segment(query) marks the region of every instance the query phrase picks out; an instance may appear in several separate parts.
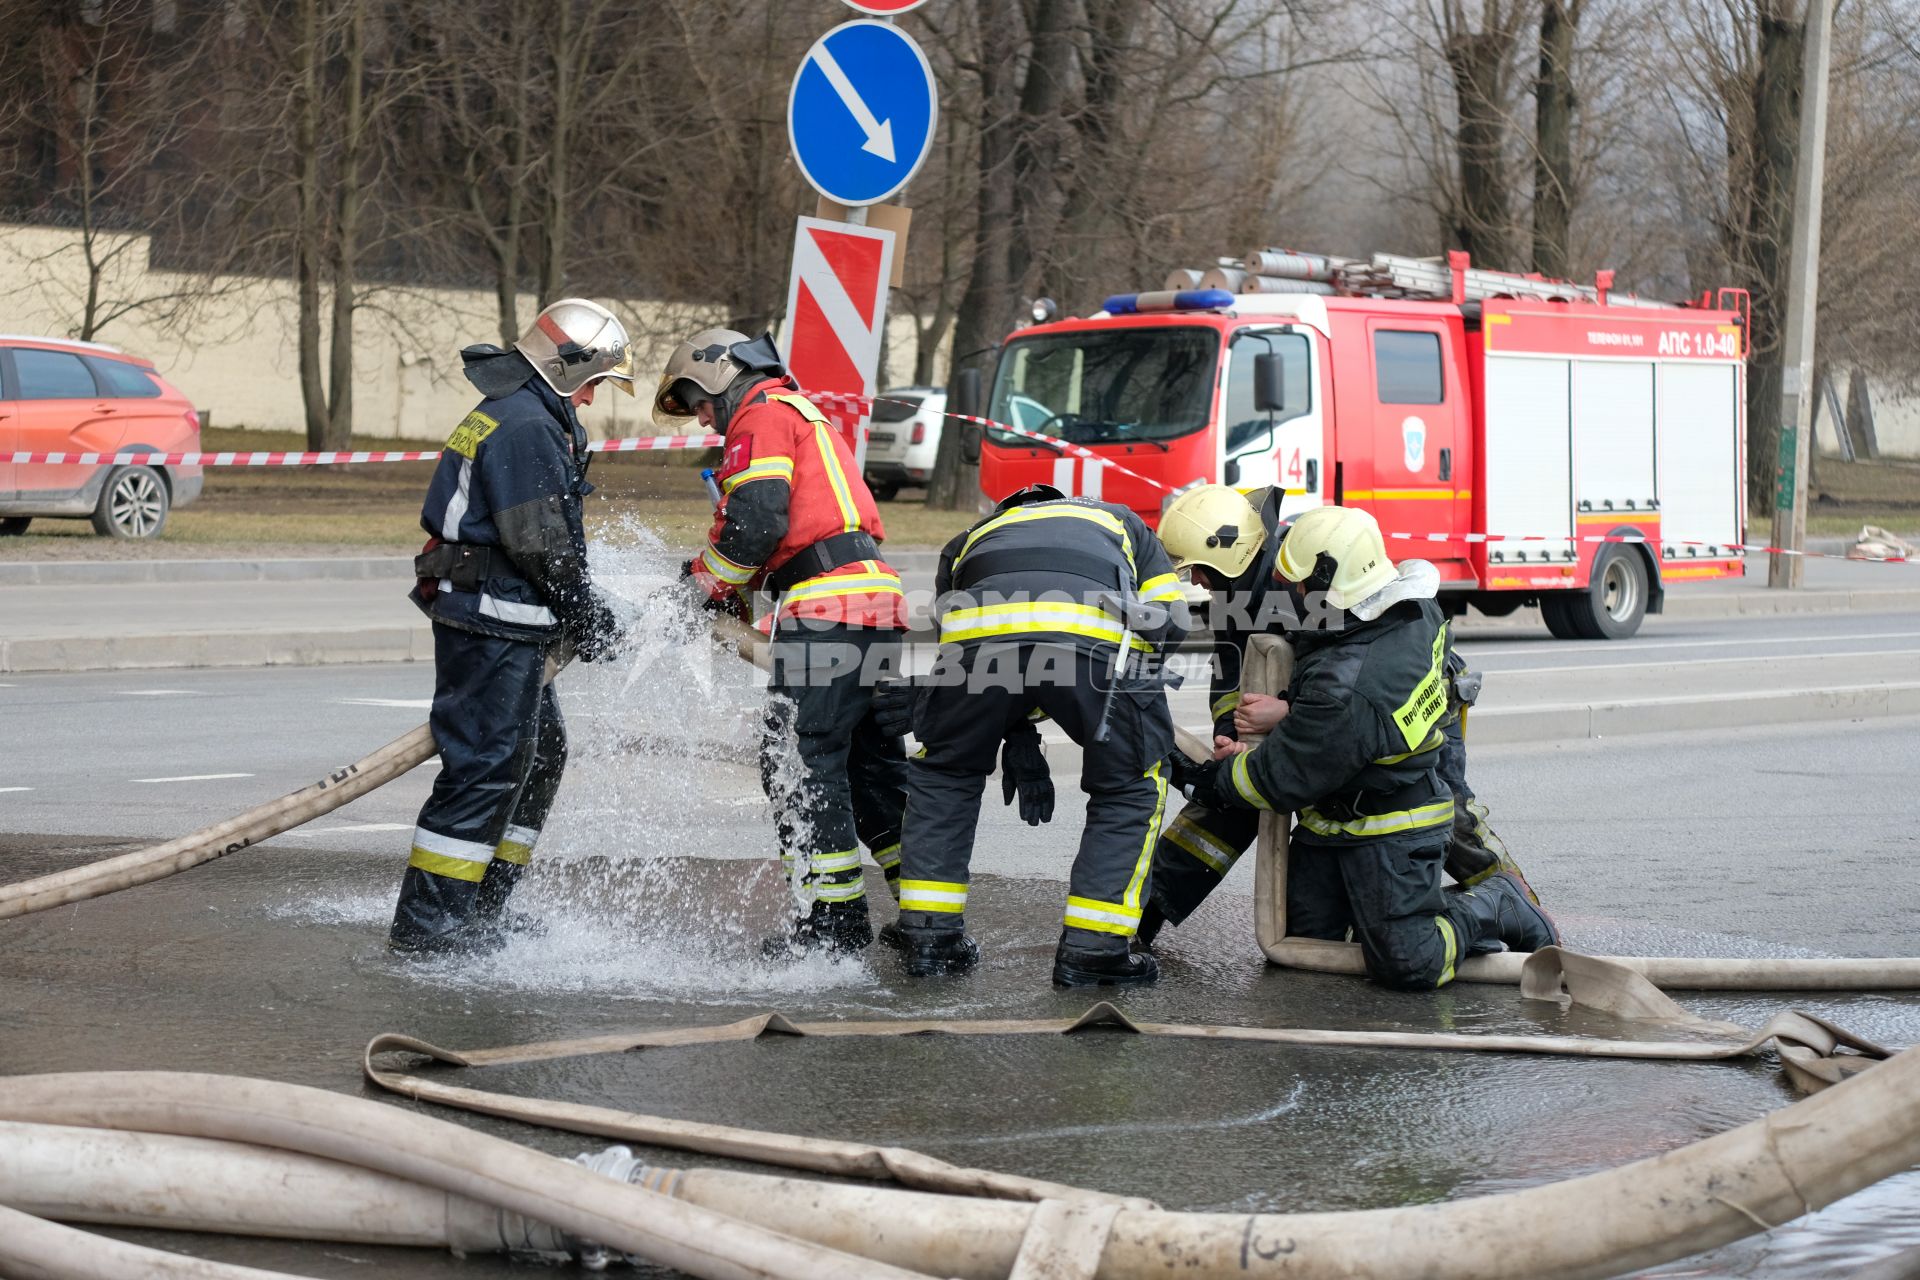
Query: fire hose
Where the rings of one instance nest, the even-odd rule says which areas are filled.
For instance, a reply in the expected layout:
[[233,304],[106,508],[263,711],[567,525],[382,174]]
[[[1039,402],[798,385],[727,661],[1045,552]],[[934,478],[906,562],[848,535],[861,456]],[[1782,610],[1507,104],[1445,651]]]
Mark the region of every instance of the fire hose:
[[[23,1122],[0,1137],[0,1201],[78,1220],[201,1227],[384,1243],[436,1243],[481,1249],[490,1230],[503,1248],[539,1232],[495,1208],[620,1248],[671,1240],[670,1251],[647,1255],[702,1275],[936,1275],[988,1280],[1044,1276],[1126,1280],[1183,1275],[1301,1277],[1418,1276],[1431,1280],[1609,1276],[1690,1255],[1789,1221],[1920,1162],[1920,1050],[1910,1050],[1815,1095],[1717,1136],[1617,1168],[1510,1193],[1400,1208],[1299,1214],[1184,1213],[1115,1205],[1026,1204],[711,1171],[645,1170],[649,1189],[613,1181],[568,1162],[421,1115],[325,1091],[235,1077],[136,1072],[17,1077],[0,1103],[0,1119]],[[15,1216],[0,1213],[0,1272],[94,1280],[136,1273],[247,1280],[269,1274],[241,1268],[165,1270],[87,1255],[128,1248],[83,1235],[63,1267],[31,1267],[45,1236],[14,1231]],[[134,1142],[140,1155],[171,1172],[158,1199],[109,1196],[60,1173],[61,1162],[129,1147],[83,1129],[113,1129],[221,1142]],[[274,1150],[230,1153],[287,1176],[257,1179],[247,1200],[223,1201],[218,1182],[177,1175],[221,1156],[231,1142]],[[717,1220],[741,1235],[710,1247],[678,1241],[678,1230]],[[145,1174],[123,1169],[114,1176],[133,1188]],[[1065,1256],[1066,1266],[1042,1271],[1038,1258]],[[368,1210],[343,1227],[342,1205]]]

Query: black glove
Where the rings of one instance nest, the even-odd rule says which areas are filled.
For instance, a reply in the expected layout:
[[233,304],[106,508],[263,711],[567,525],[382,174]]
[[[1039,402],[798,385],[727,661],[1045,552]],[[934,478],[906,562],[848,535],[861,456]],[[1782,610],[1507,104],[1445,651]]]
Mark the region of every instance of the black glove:
[[733,618],[744,624],[751,625],[752,617],[745,600],[738,590],[730,590],[718,597],[701,596],[699,603],[702,611]]
[[886,678],[876,682],[873,689],[871,708],[877,726],[884,735],[890,738],[898,738],[906,735],[911,729],[912,713],[918,690],[913,680],[902,678]]
[[577,659],[587,663],[609,660],[617,656],[618,644],[622,638],[618,618],[599,593],[592,593],[585,604],[567,617],[565,628]]
[[1011,805],[1018,794],[1020,818],[1032,827],[1049,822],[1053,814],[1055,794],[1039,733],[1030,723],[1012,730],[1006,737],[1001,754],[1003,802]]
[[1183,752],[1176,750],[1167,757],[1169,781],[1185,798],[1207,803],[1213,795],[1217,776],[1227,762],[1216,760],[1194,762]]

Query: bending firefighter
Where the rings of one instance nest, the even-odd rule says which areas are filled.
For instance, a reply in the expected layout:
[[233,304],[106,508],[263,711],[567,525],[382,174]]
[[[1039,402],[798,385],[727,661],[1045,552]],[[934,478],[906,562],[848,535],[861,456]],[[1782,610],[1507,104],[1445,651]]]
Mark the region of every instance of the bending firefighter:
[[589,580],[582,512],[588,461],[587,436],[575,413],[604,379],[632,394],[631,350],[623,325],[603,306],[566,298],[547,306],[511,350],[480,344],[461,351],[467,377],[486,398],[460,422],[445,446],[423,505],[422,525],[431,536],[416,564],[414,599],[433,621],[436,684],[430,719],[442,765],[419,819],[389,938],[395,950],[419,952],[491,945],[501,940],[504,904],[528,863],[558,788],[568,751],[558,703],[543,674],[549,655],[568,647],[586,662],[610,655],[617,628],[611,611]]
[[[1255,634],[1289,635],[1303,623],[1275,578],[1275,561],[1287,531],[1279,516],[1281,489],[1259,490],[1247,496],[1228,486],[1202,485],[1179,495],[1164,512],[1158,534],[1177,568],[1188,571],[1197,584],[1214,592],[1219,605],[1215,632],[1211,703],[1216,744],[1237,740],[1242,733],[1270,731],[1288,707],[1283,697],[1240,694],[1241,671],[1248,639]],[[1181,924],[1221,881],[1258,835],[1258,813],[1248,809],[1211,807],[1198,801],[1187,805],[1164,830],[1155,855],[1152,896],[1141,928],[1141,940],[1151,945],[1164,923]],[[1439,727],[1443,737],[1435,765],[1456,804],[1443,867],[1456,882],[1471,888],[1501,870],[1514,874],[1533,901],[1539,901],[1491,825],[1488,812],[1467,781],[1464,732],[1467,710],[1478,696],[1479,676],[1468,671],[1449,639],[1445,652],[1449,705]],[[1422,562],[1408,561],[1401,567],[1410,580],[1432,573]]]
[[898,932],[910,975],[956,972],[973,967],[980,952],[964,928],[971,856],[982,790],[1004,740],[1008,774],[1023,788],[1031,782],[1035,713],[1052,718],[1083,751],[1081,789],[1089,796],[1084,830],[1072,871],[1052,978],[1063,985],[1153,982],[1158,963],[1129,947],[1141,918],[1154,841],[1165,806],[1164,759],[1172,745],[1172,724],[1159,673],[1137,669],[1157,646],[1177,644],[1187,630],[1183,592],[1165,555],[1140,518],[1121,506],[1064,496],[1045,485],[1005,499],[993,514],[946,545],[935,578],[941,604],[939,661],[919,692],[911,723],[924,748],[910,761]]
[[878,557],[884,526],[846,443],[786,373],[770,334],[751,340],[729,329],[699,332],[675,350],[655,400],[655,421],[671,430],[691,416],[726,438],[718,478],[723,497],[705,551],[683,567],[705,608],[747,618],[746,593],[760,588],[774,597],[773,670],[762,751],[762,782],[774,806],[783,859],[810,906],[785,937],[769,942],[770,952],[781,955],[820,946],[835,950],[862,949],[872,941],[858,845],[864,843],[892,882],[898,865],[904,777],[903,742],[881,730],[871,711],[872,684],[879,673],[897,668],[907,609],[898,575]]
[[1287,706],[1261,744],[1223,743],[1212,761],[1192,766],[1175,757],[1176,783],[1207,811],[1295,811],[1287,886],[1288,933],[1298,936],[1359,942],[1369,974],[1386,985],[1431,990],[1450,982],[1461,957],[1498,948],[1531,951],[1558,941],[1556,929],[1514,872],[1496,867],[1471,887],[1442,890],[1441,873],[1454,823],[1455,800],[1438,772],[1449,711],[1448,626],[1436,601],[1438,577],[1425,562],[1391,563],[1372,515],[1355,509],[1323,506],[1296,518],[1273,556],[1273,571],[1302,619],[1331,604],[1326,628],[1291,632],[1296,664]]

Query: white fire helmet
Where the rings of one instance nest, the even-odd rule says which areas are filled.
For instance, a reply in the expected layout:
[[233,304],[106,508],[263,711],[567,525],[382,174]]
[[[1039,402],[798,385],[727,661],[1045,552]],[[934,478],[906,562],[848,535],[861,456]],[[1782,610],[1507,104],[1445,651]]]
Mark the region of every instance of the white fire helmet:
[[609,310],[589,300],[568,297],[549,304],[514,345],[554,392],[568,398],[592,381],[608,379],[630,396],[634,394],[634,359],[630,339],[623,325]]

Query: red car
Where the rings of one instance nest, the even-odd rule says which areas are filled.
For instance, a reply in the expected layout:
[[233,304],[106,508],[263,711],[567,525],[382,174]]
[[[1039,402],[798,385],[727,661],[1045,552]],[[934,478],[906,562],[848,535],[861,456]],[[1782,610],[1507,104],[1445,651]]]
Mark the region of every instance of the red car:
[[158,375],[152,363],[108,346],[84,342],[0,335],[0,536],[20,535],[35,518],[89,518],[98,534],[125,539],[151,539],[160,535],[171,509],[192,503],[202,491],[203,475],[200,467],[14,463],[14,453],[89,452],[188,452],[200,449],[200,417],[187,398]]

